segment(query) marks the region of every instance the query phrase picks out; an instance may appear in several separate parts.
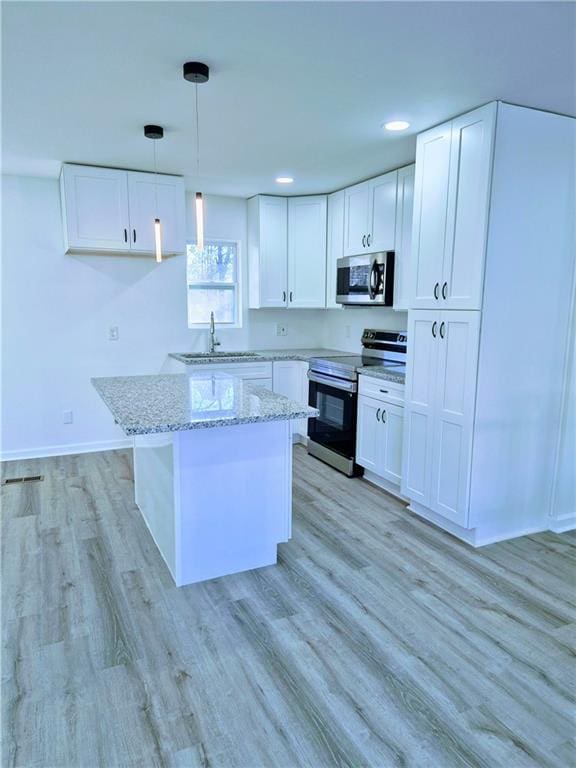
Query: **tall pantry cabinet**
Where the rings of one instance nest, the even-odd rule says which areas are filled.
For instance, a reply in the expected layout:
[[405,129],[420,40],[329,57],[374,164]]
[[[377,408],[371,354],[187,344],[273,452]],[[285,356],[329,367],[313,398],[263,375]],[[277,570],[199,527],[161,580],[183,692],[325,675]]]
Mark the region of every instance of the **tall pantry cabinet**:
[[574,162],[576,155],[576,120],[565,116],[494,102],[419,135],[417,145],[408,330],[410,353],[407,367],[402,490],[414,511],[473,544],[478,545],[549,528],[555,453],[559,435],[564,364],[571,320],[574,260]]

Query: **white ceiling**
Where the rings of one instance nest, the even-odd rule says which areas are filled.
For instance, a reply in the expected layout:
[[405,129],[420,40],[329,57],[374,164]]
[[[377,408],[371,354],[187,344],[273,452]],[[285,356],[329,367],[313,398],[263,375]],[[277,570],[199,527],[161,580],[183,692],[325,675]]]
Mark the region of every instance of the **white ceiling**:
[[[152,170],[152,147],[141,131],[146,122],[165,126],[165,139],[157,145],[159,170],[187,175],[189,186],[213,193],[248,196],[257,192],[304,193],[328,191],[413,160],[416,132],[494,98],[571,114],[575,113],[575,4],[569,3],[288,2],[284,3],[205,2],[3,2],[3,163],[5,172],[56,176],[63,161]],[[211,81],[199,87],[201,142],[200,180],[195,179],[193,86],[182,79],[181,66],[186,60],[202,60],[211,66]],[[384,133],[379,126],[391,118],[411,121],[409,135]],[[297,181],[288,190],[273,183],[277,174],[291,174]]]

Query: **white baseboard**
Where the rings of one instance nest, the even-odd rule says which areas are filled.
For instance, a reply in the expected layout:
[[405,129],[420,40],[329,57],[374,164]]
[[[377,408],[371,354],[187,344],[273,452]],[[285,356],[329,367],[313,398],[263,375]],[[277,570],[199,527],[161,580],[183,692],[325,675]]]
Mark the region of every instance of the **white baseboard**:
[[376,486],[405,504],[409,504],[409,500],[401,495],[400,486],[391,482],[368,470],[365,470],[363,477],[364,480]]
[[105,451],[122,449],[132,447],[133,442],[131,438],[123,438],[118,440],[89,442],[85,443],[57,445],[40,447],[22,450],[4,451],[0,456],[0,461],[4,462],[8,461],[41,458]]
[[576,516],[565,516],[558,518],[550,518],[549,523],[549,530],[550,530],[556,533],[561,533],[569,531],[576,529]]

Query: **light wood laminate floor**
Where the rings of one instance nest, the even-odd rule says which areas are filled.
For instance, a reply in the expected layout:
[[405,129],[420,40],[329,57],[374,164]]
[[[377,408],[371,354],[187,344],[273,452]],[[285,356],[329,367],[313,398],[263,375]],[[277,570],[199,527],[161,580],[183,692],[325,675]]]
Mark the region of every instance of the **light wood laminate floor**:
[[518,768],[574,765],[575,535],[540,534],[475,550],[411,515],[396,501],[360,479],[349,480],[296,448],[294,474],[294,536],[280,548],[279,565],[176,589],[133,502],[131,452],[121,451],[4,464],[5,476],[44,473],[43,483],[3,487],[3,763],[5,767],[164,766],[262,768],[308,766],[451,768],[457,766]]

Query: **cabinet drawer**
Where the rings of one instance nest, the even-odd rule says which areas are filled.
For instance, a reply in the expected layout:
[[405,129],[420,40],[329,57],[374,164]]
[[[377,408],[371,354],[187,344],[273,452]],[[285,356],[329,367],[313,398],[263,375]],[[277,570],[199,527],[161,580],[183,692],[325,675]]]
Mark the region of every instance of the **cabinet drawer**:
[[404,404],[404,385],[379,378],[374,378],[360,374],[359,379],[359,394],[367,396],[393,404],[403,406]]

